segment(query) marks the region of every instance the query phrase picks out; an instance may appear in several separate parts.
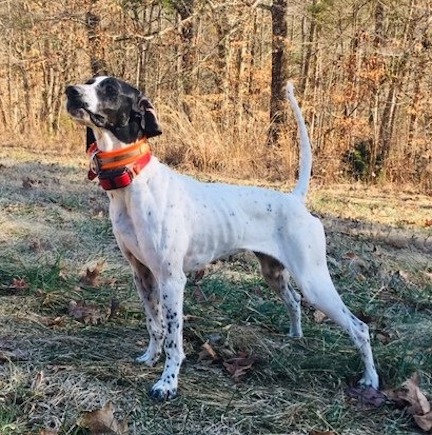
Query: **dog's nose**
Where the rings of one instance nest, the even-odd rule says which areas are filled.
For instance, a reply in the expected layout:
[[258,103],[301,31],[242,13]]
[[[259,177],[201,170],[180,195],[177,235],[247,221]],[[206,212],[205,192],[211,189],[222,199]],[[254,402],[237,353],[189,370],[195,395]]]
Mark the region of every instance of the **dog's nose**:
[[67,86],[67,87],[65,92],[68,98],[76,98],[80,96],[80,92],[77,87],[73,86]]

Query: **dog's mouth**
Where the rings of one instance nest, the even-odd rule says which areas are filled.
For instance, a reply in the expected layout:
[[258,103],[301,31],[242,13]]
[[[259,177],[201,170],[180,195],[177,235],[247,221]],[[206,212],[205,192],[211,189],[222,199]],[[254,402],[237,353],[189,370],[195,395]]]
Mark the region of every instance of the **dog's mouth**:
[[84,108],[83,110],[87,113],[90,118],[91,122],[97,127],[104,127],[107,125],[107,121],[105,117],[101,115],[93,113],[88,110]]
[[67,103],[66,108],[69,114],[75,119],[79,122],[84,123],[90,122],[98,127],[102,127],[106,125],[106,120],[104,116],[91,112],[88,108],[88,104],[84,101],[83,97],[82,92],[78,86],[68,86],[65,91],[67,98]]

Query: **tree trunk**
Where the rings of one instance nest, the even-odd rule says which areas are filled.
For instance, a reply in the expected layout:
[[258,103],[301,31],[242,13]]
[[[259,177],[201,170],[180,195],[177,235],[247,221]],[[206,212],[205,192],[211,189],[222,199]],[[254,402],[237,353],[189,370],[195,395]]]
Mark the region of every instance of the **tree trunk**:
[[181,46],[181,76],[183,77],[182,84],[184,94],[189,95],[192,93],[196,84],[193,78],[193,72],[195,64],[195,60],[196,56],[195,51],[195,28],[193,20],[194,6],[194,0],[180,0],[173,3],[174,7],[181,19],[181,26],[180,31],[182,43]]
[[91,0],[91,4],[89,9],[86,13],[85,20],[86,18],[86,24],[87,36],[89,44],[91,48],[90,64],[91,70],[93,75],[108,75],[108,70],[107,65],[105,59],[103,45],[101,39],[101,34],[100,17],[92,12],[92,6],[96,4],[98,0]]
[[306,41],[306,51],[304,56],[304,60],[302,64],[300,87],[299,92],[304,97],[309,82],[309,78],[312,60],[313,55],[314,51],[314,45],[315,37],[317,26],[317,22],[315,12],[317,0],[312,0],[312,16],[310,21],[310,25],[308,37]]
[[272,63],[270,113],[270,129],[268,135],[268,145],[277,145],[280,137],[281,128],[285,120],[285,94],[284,89],[287,79],[287,64],[286,41],[288,36],[286,19],[287,11],[287,0],[274,0],[271,7],[272,25]]

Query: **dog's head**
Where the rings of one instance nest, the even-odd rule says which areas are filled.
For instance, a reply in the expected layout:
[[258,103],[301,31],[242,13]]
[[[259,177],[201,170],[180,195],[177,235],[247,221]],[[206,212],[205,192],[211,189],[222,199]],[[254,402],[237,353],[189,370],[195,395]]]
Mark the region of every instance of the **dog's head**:
[[[75,120],[91,129],[96,128],[108,130],[120,141],[126,143],[131,143],[144,137],[151,138],[162,133],[154,108],[149,99],[144,96],[141,92],[125,82],[113,77],[101,76],[90,79],[84,84],[66,87],[67,105],[67,111]],[[92,129],[87,131],[87,146],[94,141]]]

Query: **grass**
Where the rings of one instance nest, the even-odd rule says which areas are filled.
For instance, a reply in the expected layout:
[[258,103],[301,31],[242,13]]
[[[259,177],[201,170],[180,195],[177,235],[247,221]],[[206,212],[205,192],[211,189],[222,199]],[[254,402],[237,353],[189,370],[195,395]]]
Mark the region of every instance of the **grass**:
[[[364,409],[346,396],[345,389],[357,381],[362,369],[358,355],[345,335],[326,320],[317,321],[312,307],[303,304],[304,339],[288,340],[288,318],[280,301],[265,285],[252,258],[244,255],[210,265],[201,279],[189,279],[185,304],[185,348],[187,356],[180,378],[180,396],[169,403],[155,404],[146,393],[161,371],[161,365],[151,369],[134,363],[134,357],[142,352],[147,342],[144,317],[133,286],[129,269],[116,247],[108,219],[106,195],[85,179],[86,160],[48,151],[42,154],[4,146],[0,151],[0,328],[0,434],[40,434],[43,429],[54,428],[58,434],[85,435],[89,431],[77,425],[84,412],[101,408],[108,401],[113,402],[118,420],[127,418],[131,434],[309,434],[311,430],[332,431],[338,434],[417,434],[411,416],[389,404],[377,409]],[[432,395],[432,259],[432,239],[430,199],[407,190],[400,192],[389,188],[366,190],[362,185],[326,187],[312,186],[309,198],[311,210],[322,217],[327,232],[329,265],[337,287],[349,307],[369,323],[376,360],[384,388],[397,387],[414,372],[420,372],[423,390]],[[214,362],[200,358],[201,347],[208,340],[220,355],[232,355],[242,352],[257,357],[253,367],[240,382],[234,382],[220,360]],[[69,314],[70,300],[88,303],[97,315],[92,322],[80,321]],[[103,260],[105,264],[97,282],[85,283],[81,277]],[[112,317],[107,315],[114,299],[121,305]],[[288,190],[290,186],[274,184],[276,188]]]

